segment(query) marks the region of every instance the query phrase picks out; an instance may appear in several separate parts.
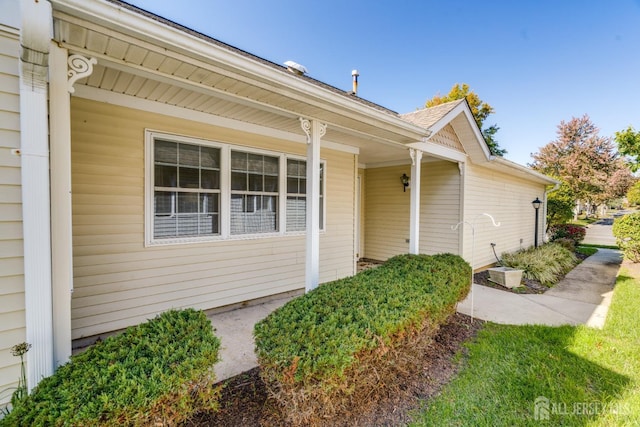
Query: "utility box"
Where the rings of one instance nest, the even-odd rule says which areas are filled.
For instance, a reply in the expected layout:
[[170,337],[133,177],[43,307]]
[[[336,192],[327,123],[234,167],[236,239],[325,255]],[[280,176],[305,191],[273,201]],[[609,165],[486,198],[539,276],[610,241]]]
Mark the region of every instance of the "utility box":
[[516,269],[508,267],[495,267],[488,269],[489,273],[489,280],[493,282],[501,285],[505,287],[509,288],[520,287],[523,273],[523,270]]

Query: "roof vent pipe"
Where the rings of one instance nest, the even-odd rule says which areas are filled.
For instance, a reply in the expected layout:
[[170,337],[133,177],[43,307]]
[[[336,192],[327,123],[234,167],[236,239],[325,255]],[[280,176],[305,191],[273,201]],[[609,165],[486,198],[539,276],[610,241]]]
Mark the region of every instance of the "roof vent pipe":
[[351,75],[352,73],[353,81],[353,88],[352,93],[353,95],[357,95],[358,81],[358,79],[359,73],[357,69],[353,69]]

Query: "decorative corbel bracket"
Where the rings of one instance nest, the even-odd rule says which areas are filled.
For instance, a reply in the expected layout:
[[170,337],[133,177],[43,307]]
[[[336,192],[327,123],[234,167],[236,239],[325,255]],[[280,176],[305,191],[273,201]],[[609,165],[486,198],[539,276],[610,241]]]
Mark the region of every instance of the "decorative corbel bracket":
[[[313,121],[302,117],[299,117],[300,122],[302,130],[304,131],[307,137],[307,143],[310,144],[312,140],[313,134]],[[327,123],[317,123],[319,127],[318,131],[319,133],[318,138],[322,138],[326,133]]]
[[97,64],[97,58],[87,58],[78,54],[74,54],[69,56],[67,61],[69,69],[68,74],[69,78],[68,79],[67,88],[69,93],[74,93],[75,89],[73,86],[77,80],[92,74],[93,70],[93,65]]

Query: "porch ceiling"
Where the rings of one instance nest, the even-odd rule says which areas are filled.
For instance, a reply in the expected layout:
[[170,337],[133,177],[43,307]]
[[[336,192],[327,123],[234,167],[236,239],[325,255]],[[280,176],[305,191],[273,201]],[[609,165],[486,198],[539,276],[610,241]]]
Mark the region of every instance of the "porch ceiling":
[[[273,129],[305,139],[298,118],[303,117],[319,120],[328,124],[324,140],[358,148],[360,163],[376,163],[408,159],[406,144],[418,141],[429,133],[418,126],[406,123],[395,113],[322,84],[317,84],[312,79],[291,74],[281,67],[248,55],[238,55],[239,64],[232,65],[215,56],[222,48],[211,43],[211,57],[205,57],[171,48],[166,42],[152,42],[141,27],[137,35],[130,27],[126,32],[114,24],[102,25],[85,19],[68,7],[63,7],[64,11],[54,9],[54,39],[70,52],[96,58],[98,62],[90,76],[76,81],[76,85],[119,94]],[[124,11],[139,19],[146,18],[130,11]],[[145,22],[146,25],[162,25],[156,21]],[[228,48],[219,55],[230,55]],[[168,27],[171,32],[177,29]]]

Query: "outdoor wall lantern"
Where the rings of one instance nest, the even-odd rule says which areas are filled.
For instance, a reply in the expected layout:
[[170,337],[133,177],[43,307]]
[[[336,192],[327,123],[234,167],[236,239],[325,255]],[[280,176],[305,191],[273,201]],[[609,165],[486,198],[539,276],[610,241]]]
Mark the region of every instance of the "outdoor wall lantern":
[[403,185],[403,191],[406,192],[406,190],[409,186],[410,184],[410,179],[404,172],[403,175],[401,177],[401,181]]
[[532,203],[533,207],[535,210],[535,230],[534,241],[534,245],[537,249],[538,245],[539,223],[539,209],[542,203],[537,196],[536,198]]

